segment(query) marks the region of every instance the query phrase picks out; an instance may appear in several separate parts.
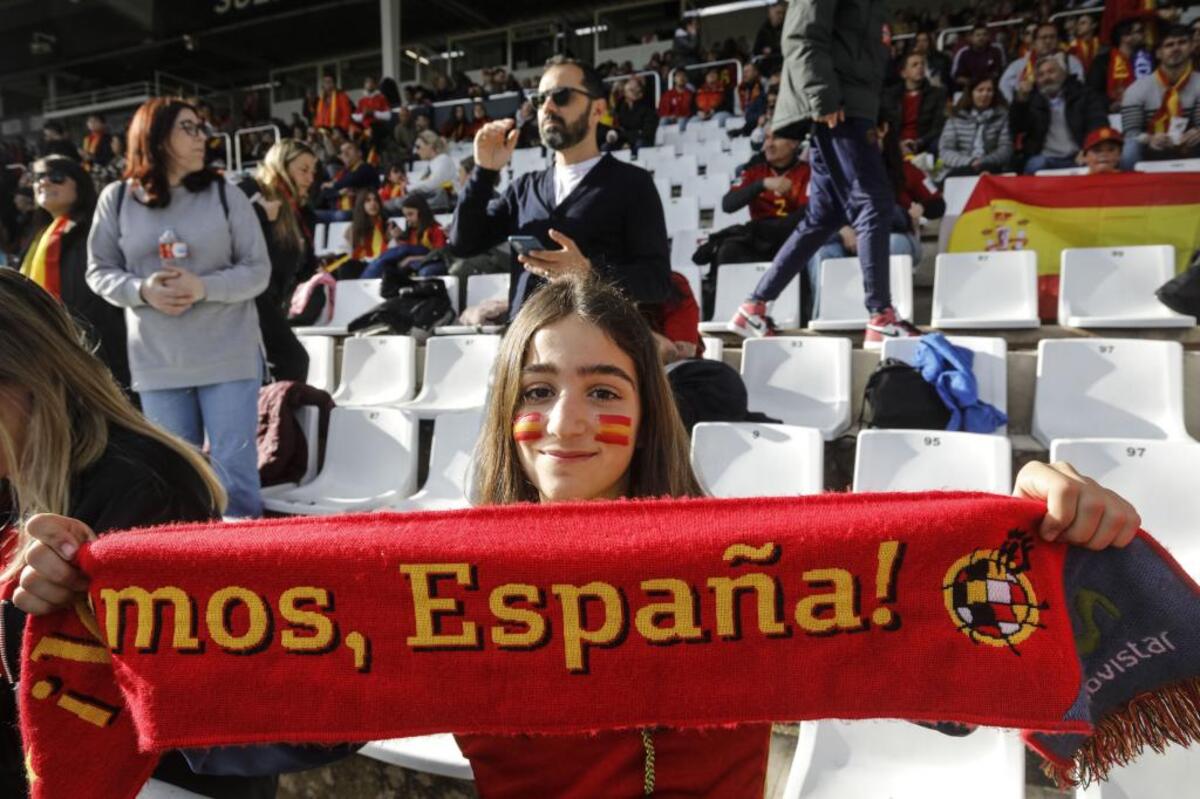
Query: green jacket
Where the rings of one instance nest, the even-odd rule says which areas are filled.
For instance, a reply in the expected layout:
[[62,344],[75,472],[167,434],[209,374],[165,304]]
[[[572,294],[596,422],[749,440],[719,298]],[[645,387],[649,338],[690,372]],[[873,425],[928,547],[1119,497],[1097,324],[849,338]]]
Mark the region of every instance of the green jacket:
[[885,66],[885,50],[881,40],[885,0],[790,0],[782,31],[782,51],[784,59],[780,90],[772,123],[773,129],[827,115],[844,108],[846,117],[866,118],[874,123],[877,118]]

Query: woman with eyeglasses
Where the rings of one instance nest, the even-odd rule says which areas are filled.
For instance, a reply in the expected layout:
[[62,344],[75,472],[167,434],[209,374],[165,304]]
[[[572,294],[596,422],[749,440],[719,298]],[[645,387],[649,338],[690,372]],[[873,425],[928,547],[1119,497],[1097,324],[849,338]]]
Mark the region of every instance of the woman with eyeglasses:
[[49,156],[34,163],[32,173],[37,230],[22,261],[20,271],[58,299],[84,328],[99,358],[108,366],[119,385],[128,392],[130,385],[129,363],[126,348],[126,328],[123,313],[94,294],[86,284],[87,242],[96,203],[96,192],[92,179],[77,161],[63,156]]
[[229,498],[228,516],[259,517],[262,508],[256,456],[257,399],[264,363],[255,300],[267,287],[272,272],[262,231],[249,199],[204,165],[206,135],[195,107],[177,98],[154,98],[136,111],[129,128],[126,179],[108,186],[101,195],[89,238],[88,285],[105,300],[125,309],[132,388],[139,394],[146,417],[199,448],[208,439],[214,465]]

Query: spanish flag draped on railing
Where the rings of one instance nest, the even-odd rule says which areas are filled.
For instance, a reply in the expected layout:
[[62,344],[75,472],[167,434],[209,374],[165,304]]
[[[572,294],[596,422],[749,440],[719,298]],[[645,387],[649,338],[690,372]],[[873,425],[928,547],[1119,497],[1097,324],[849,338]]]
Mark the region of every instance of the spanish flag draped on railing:
[[1046,508],[1033,501],[981,494],[831,495],[821,497],[636,501],[492,507],[460,511],[261,520],[253,523],[177,526],[107,535],[82,549],[78,562],[91,579],[87,605],[30,620],[26,630],[21,688],[22,730],[34,799],[133,798],[163,752],[174,748],[284,742],[332,744],[431,733],[566,733],[651,726],[693,727],[826,718],[948,721],[1023,729],[1061,782],[1093,779],[1146,748],[1200,740],[1200,588],[1154,540],[1142,532],[1127,548],[1098,551],[1044,542],[1035,534]]
[[986,175],[979,180],[952,232],[948,249],[953,252],[1032,250],[1038,254],[1039,293],[1056,295],[1061,252],[1067,248],[1171,244],[1175,247],[1178,269],[1182,269],[1200,244],[1200,172],[1162,173],[1125,172],[1086,176],[1001,177]]

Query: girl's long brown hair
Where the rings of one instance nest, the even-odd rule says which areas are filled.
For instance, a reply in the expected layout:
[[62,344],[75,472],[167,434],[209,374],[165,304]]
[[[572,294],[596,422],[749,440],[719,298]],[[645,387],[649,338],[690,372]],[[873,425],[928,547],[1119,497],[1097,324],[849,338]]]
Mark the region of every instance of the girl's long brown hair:
[[634,361],[640,398],[641,418],[638,441],[630,467],[629,497],[702,496],[702,491],[690,466],[688,439],[669,387],[651,331],[633,303],[612,286],[594,277],[569,277],[547,284],[523,305],[501,342],[476,458],[474,501],[478,505],[538,502],[539,494],[522,469],[510,428],[521,396],[521,373],[533,337],[540,329],[573,315],[596,326]]
[[[178,453],[202,478],[215,510],[224,510],[226,496],[216,476],[198,451],[146,420],[131,404],[106,367],[95,355],[62,305],[35,283],[14,270],[0,268],[0,393],[30,393],[32,400],[20,451],[16,451],[14,432],[0,425],[0,452],[16,506],[23,519],[37,513],[67,514],[71,505],[71,482],[99,459],[108,445],[110,428],[116,425],[152,439]],[[13,555],[0,574],[0,581],[13,576],[21,567],[31,542],[22,528]]]
[[[371,245],[374,232],[377,227],[383,231],[384,213],[382,201],[377,190],[371,189],[363,189],[358,191],[352,213],[350,233],[352,252]],[[366,200],[370,197],[374,197],[379,211],[378,216],[373,218],[367,214],[365,208]]]
[[[124,176],[141,188],[141,200],[147,207],[166,208],[170,201],[170,189],[167,170],[168,155],[166,145],[180,113],[185,110],[196,112],[196,107],[180,98],[160,97],[148,100],[137,109],[130,123],[127,136],[127,165]],[[221,177],[209,169],[202,169],[183,178],[183,186],[193,192],[200,191]]]

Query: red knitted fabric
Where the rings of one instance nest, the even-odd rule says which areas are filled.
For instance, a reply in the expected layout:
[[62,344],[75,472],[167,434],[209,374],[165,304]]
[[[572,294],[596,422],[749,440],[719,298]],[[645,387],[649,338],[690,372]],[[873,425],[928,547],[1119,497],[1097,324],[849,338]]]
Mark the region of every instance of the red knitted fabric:
[[[343,742],[452,731],[462,733],[568,732],[648,726],[694,727],[780,720],[881,717],[994,725],[1073,736],[1057,762],[1065,770],[1105,714],[1101,692],[1085,703],[1083,657],[1076,648],[1064,574],[1078,551],[1042,543],[1033,536],[1044,509],[1035,502],[987,495],[843,495],[788,499],[636,501],[490,508],[441,513],[385,514],[168,527],[106,536],[83,551],[79,563],[90,576],[95,622],[85,611],[31,619],[25,642],[23,726],[35,797],[133,797],[164,749],[264,742]],[[1198,589],[1144,536],[1127,550],[1099,554],[1112,569],[1132,564],[1152,596],[1171,596],[1167,578],[1135,559],[1150,557],[1178,582],[1177,607],[1151,608],[1156,629],[1176,615],[1195,622]],[[1181,632],[1169,641],[1181,651],[1158,658],[1155,690],[1193,684],[1200,663]],[[1121,597],[1137,596],[1137,585],[1123,585]]]

